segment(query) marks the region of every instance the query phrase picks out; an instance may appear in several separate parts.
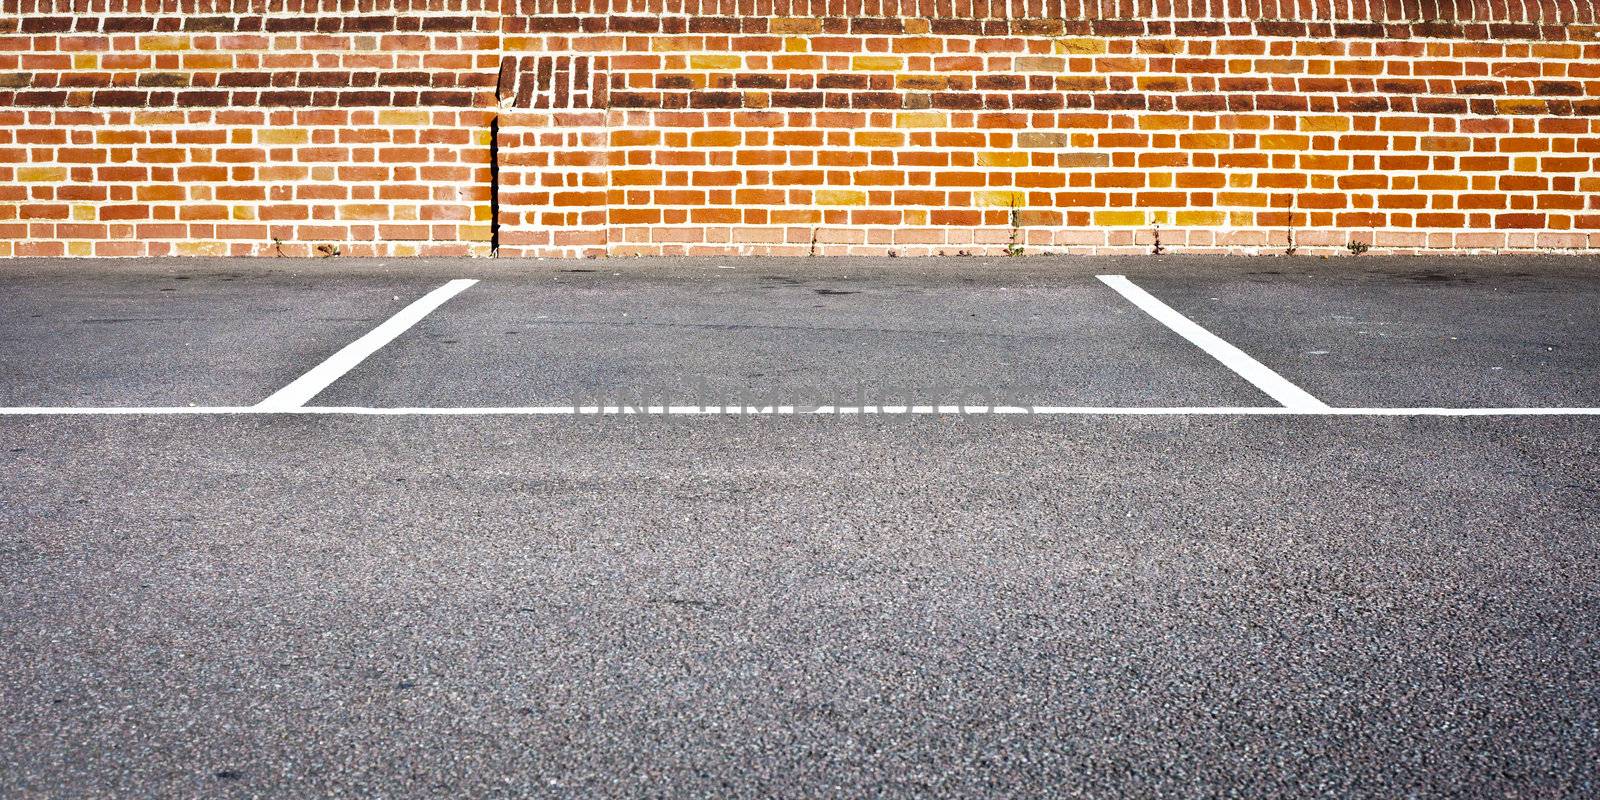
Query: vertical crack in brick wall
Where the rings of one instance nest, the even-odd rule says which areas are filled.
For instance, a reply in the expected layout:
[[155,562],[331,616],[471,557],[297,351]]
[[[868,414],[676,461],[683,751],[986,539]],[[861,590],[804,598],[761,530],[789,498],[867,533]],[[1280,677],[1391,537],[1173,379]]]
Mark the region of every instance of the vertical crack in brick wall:
[[491,117],[489,134],[490,216],[490,255],[499,255],[500,237],[500,170],[499,147],[500,128],[499,115]]
[[1572,250],[1600,246],[1600,33],[1593,0],[1548,0],[1538,3],[1330,0],[982,0],[956,8],[928,0],[151,0],[125,0],[88,13],[69,0],[0,0],[0,255],[309,254],[326,242],[349,254],[605,255],[1001,252],[1010,245],[1012,208],[1027,252],[1149,252],[1158,225],[1166,252],[1339,252],[1356,237],[1382,251]]

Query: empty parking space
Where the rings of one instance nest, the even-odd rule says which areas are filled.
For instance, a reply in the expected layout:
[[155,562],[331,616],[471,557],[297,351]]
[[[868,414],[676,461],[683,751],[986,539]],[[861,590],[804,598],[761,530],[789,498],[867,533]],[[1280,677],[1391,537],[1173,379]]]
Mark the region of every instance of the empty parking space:
[[451,301],[316,398],[317,406],[538,406],[636,400],[677,405],[947,403],[1114,406],[1271,405],[1271,399],[1089,276],[1054,278],[995,275],[915,282],[903,274],[855,276],[755,269],[719,270],[713,265],[673,275],[643,275],[627,270],[489,279]]
[[1141,285],[1190,318],[1249,353],[1280,374],[1333,406],[1547,407],[1600,405],[1600,285],[1593,270],[1574,267],[1537,269],[1539,261],[1512,269],[1491,269],[1459,259],[1441,261],[1389,260],[1368,268],[1309,261],[1317,269],[1262,267],[1244,273],[1142,277]]
[[432,279],[335,277],[304,269],[293,272],[255,267],[216,271],[171,269],[169,273],[111,268],[80,275],[58,271],[5,275],[0,293],[0,341],[5,345],[0,364],[0,406],[134,406],[249,405],[258,402],[434,286]]

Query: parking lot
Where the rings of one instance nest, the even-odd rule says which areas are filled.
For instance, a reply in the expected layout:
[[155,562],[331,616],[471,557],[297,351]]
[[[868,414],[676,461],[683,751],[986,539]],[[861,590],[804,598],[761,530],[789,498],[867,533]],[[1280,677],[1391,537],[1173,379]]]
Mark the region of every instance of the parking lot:
[[443,794],[965,796],[979,792],[1143,795],[1592,794],[1600,790],[1600,589],[1600,258],[1033,258],[1020,259],[573,261],[15,261],[0,273],[0,796],[437,796]]

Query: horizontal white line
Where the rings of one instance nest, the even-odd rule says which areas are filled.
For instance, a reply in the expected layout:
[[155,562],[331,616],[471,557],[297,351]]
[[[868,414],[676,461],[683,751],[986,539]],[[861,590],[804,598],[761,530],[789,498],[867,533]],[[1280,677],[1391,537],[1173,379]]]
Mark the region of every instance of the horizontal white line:
[[418,299],[366,334],[352,342],[300,377],[261,402],[259,406],[266,409],[287,409],[301,407],[349,371],[410,328],[452,297],[479,281],[472,279],[456,279],[448,282]]
[[1285,407],[1301,410],[1322,410],[1328,408],[1324,403],[1228,342],[1213,334],[1139,287],[1123,275],[1098,275],[1098,279],[1116,291],[1129,301],[1271,397]]
[[895,406],[796,407],[792,406],[647,406],[403,407],[266,407],[262,406],[166,407],[0,407],[0,416],[206,416],[229,415],[383,416],[589,416],[596,415],[703,416],[962,415],[1120,416],[1294,416],[1317,417],[1384,416],[1453,417],[1524,416],[1600,416],[1600,407],[1492,407],[1470,408],[1415,407],[1330,408],[1244,407],[991,406],[915,405]]

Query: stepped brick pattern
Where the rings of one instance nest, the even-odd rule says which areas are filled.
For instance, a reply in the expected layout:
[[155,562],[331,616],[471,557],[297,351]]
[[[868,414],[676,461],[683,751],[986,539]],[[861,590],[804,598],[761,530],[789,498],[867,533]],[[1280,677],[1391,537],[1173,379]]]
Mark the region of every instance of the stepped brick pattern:
[[865,254],[1233,252],[1249,253],[1574,251],[1600,246],[1600,0],[76,0],[0,0],[0,255],[428,255]]

